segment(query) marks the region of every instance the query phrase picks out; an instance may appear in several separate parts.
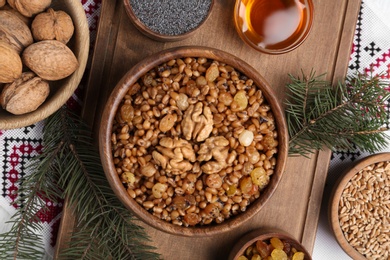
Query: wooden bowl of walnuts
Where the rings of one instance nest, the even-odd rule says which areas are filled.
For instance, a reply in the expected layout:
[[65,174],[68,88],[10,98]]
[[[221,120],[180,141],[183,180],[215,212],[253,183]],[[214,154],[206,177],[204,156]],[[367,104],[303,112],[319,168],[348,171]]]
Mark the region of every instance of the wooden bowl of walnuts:
[[366,157],[358,162],[350,169],[345,172],[337,181],[332,192],[329,207],[329,216],[332,229],[338,243],[347,254],[354,259],[388,259],[390,255],[390,153],[381,153]]
[[71,96],[79,85],[85,69],[89,50],[89,29],[84,10],[79,0],[59,1],[44,0],[36,1],[14,0],[0,5],[0,129],[10,129],[24,127],[45,119],[61,107]]
[[252,231],[243,236],[233,247],[228,259],[231,260],[240,260],[263,259],[276,259],[309,260],[313,259],[303,245],[290,235],[283,231],[275,229],[261,228]]
[[283,174],[287,157],[288,136],[284,113],[266,80],[255,70],[242,60],[228,53],[212,48],[187,46],[165,50],[142,61],[135,66],[120,80],[107,101],[102,117],[99,137],[100,153],[105,173],[112,188],[121,201],[141,219],[155,228],[174,234],[188,236],[201,236],[214,234],[230,230],[248,220],[262,208],[274,192]]

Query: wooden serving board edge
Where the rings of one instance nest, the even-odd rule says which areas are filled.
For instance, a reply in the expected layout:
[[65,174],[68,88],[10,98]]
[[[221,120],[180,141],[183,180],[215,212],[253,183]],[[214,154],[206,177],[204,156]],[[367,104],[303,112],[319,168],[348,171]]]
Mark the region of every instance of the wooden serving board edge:
[[[316,233],[312,230],[317,230],[321,206],[322,205],[317,203],[322,200],[324,189],[324,184],[326,180],[328,167],[330,162],[331,152],[330,150],[325,148],[324,150],[318,152],[317,164],[314,176],[313,185],[311,192],[310,200],[308,204],[307,214],[301,241],[311,253],[313,251]],[[332,78],[333,84],[335,84],[344,79],[347,72],[353,40],[355,33],[355,27],[345,26],[347,24],[356,24],[359,13],[361,0],[358,0],[358,5],[356,0],[349,0],[346,4],[344,19],[342,24],[340,24],[341,30],[340,29],[341,34],[339,47]]]
[[120,4],[110,4],[110,1],[102,1],[100,21],[108,20],[112,22],[106,23],[99,22],[97,33],[98,36],[102,32],[107,32],[106,37],[97,38],[94,48],[94,54],[97,53],[101,55],[93,55],[91,63],[91,70],[88,79],[87,88],[85,94],[85,100],[82,112],[82,119],[94,130],[94,126],[98,120],[95,120],[96,116],[96,109],[98,106],[99,98],[95,98],[100,96],[101,90],[100,86],[103,84],[99,83],[104,79],[105,74],[104,73],[107,64],[111,64],[110,59],[111,61],[114,55],[107,55],[113,53],[115,48],[115,42],[118,32],[119,26],[115,25],[121,20],[120,17],[114,17],[117,19],[113,19],[116,12],[116,8],[120,8]]
[[[100,86],[99,82],[102,80],[107,59],[113,57],[106,54],[110,51],[114,51],[114,46],[111,40],[117,37],[112,34],[116,35],[118,31],[114,21],[121,19],[112,19],[116,8],[121,5],[113,5],[108,1],[102,1],[101,11],[102,10],[99,20],[105,20],[108,16],[113,23],[104,23],[99,23],[97,33],[98,36],[100,31],[110,32],[110,34],[105,37],[101,37],[96,42],[93,53],[97,53],[104,54],[104,62],[96,62],[96,55],[93,55],[91,62],[91,68],[94,69],[89,71],[87,86]],[[60,259],[60,251],[66,248],[71,239],[72,231],[76,224],[76,219],[73,208],[69,203],[68,199],[66,198],[64,203],[60,225],[57,237],[55,250],[53,258],[56,259]],[[87,87],[85,91],[85,99],[81,114],[81,117],[87,125],[89,125],[92,130],[95,122],[97,104],[100,101],[96,97],[100,96],[100,88],[94,87]],[[96,75],[92,79],[91,75]],[[97,74],[101,77],[96,77]],[[101,56],[99,60],[103,59]]]

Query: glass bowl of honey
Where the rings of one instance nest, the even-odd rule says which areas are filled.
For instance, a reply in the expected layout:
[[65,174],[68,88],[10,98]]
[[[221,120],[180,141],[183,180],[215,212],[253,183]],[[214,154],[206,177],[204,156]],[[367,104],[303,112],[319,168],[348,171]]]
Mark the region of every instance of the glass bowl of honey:
[[236,30],[243,41],[255,49],[261,52],[271,54],[280,54],[288,52],[300,46],[307,37],[311,29],[313,20],[313,5],[312,0],[237,0],[235,4],[234,13],[234,19]]

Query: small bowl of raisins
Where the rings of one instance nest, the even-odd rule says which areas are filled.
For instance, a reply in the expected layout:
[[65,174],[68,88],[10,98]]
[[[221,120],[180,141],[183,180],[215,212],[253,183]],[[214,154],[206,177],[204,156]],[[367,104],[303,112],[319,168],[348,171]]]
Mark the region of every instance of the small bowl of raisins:
[[312,259],[310,255],[301,243],[292,236],[283,231],[279,230],[256,229],[243,236],[235,245],[229,256],[229,260],[259,260],[263,259],[282,260],[310,260]]

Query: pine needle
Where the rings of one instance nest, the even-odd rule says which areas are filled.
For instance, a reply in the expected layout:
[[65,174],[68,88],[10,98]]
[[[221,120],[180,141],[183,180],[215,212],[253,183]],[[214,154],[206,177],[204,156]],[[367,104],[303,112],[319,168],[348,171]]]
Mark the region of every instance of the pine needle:
[[358,148],[363,151],[367,151],[372,153],[383,149],[387,144],[388,137],[385,133],[388,123],[388,111],[384,108],[390,97],[390,92],[385,88],[389,85],[378,76],[373,77],[360,74],[347,78],[345,83],[340,83],[334,86],[323,79],[323,75],[317,77],[313,71],[309,76],[302,74],[302,79],[290,75],[291,83],[287,85],[289,91],[286,103],[286,115],[290,139],[289,144],[289,155],[293,156],[300,155],[307,156],[315,151],[326,147],[334,151],[344,151]]
[[44,147],[41,155],[36,157],[30,167],[32,173],[26,176],[20,184],[17,203],[22,206],[12,218],[13,226],[10,231],[0,236],[0,259],[42,259],[43,246],[42,237],[35,235],[41,226],[36,216],[37,212],[46,206],[43,202],[47,199],[58,203],[61,199],[68,198],[70,204],[75,206],[76,226],[72,234],[70,244],[65,246],[64,250],[60,252],[60,259],[159,259],[159,255],[154,252],[155,248],[149,245],[150,240],[143,228],[136,224],[136,220],[126,208],[119,201],[110,187],[105,177],[98,153],[92,143],[91,132],[88,128],[80,119],[65,108],[62,108],[47,119],[45,126],[43,139]]

